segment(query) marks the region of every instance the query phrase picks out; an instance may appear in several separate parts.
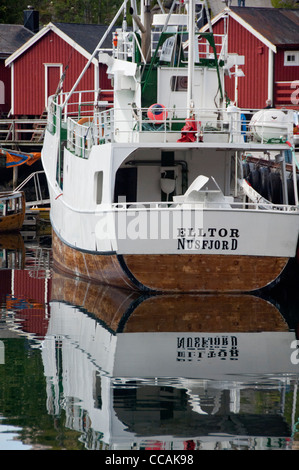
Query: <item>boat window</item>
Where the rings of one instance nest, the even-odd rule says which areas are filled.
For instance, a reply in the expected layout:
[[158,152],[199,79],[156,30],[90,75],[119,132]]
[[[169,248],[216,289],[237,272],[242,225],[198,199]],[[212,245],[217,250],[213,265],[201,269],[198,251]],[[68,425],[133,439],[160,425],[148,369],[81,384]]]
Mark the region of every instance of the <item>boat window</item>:
[[172,76],[171,79],[171,91],[185,91],[187,90],[187,86],[188,80],[187,76]]
[[96,204],[101,204],[102,200],[103,188],[103,171],[98,171],[100,172],[96,172],[95,176],[96,192]]
[[57,161],[56,176],[56,180],[59,185],[60,188],[63,189],[63,167],[64,153],[64,149],[65,143],[63,143],[57,153]]

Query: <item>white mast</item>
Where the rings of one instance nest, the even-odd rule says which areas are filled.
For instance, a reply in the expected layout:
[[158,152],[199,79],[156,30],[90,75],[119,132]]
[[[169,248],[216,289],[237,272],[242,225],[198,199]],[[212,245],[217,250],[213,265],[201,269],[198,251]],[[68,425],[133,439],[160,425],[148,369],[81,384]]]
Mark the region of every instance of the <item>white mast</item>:
[[187,97],[187,101],[188,117],[192,117],[194,105],[193,98],[194,71],[194,54],[195,32],[195,0],[189,0],[188,11],[188,25],[189,35],[188,58],[188,82]]
[[187,101],[188,117],[192,116],[194,112],[194,75],[195,47],[199,48],[198,47],[198,43],[197,36],[195,38],[195,22],[196,18],[195,5],[198,4],[202,4],[202,15],[205,11],[209,27],[209,31],[212,32],[212,26],[208,8],[206,0],[201,1],[197,0],[186,0],[188,16],[188,30],[189,36],[188,59],[188,80]]

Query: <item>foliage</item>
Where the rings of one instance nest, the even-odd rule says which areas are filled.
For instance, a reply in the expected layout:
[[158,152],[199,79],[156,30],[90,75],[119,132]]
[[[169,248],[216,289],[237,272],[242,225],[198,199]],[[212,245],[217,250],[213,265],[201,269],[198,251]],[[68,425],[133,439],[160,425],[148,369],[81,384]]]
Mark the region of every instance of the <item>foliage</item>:
[[[41,27],[51,21],[62,22],[82,23],[91,24],[109,24],[122,2],[122,0],[113,0],[112,3],[106,0],[32,0],[31,3],[27,0],[19,0],[15,3],[10,0],[0,0],[0,23],[11,24],[23,24],[24,10],[26,10],[30,4],[34,9],[39,11]],[[273,8],[299,8],[299,4],[298,0],[271,0]]]
[[299,8],[298,0],[271,0],[272,6],[276,8],[291,8],[291,9],[295,8]]
[[[34,9],[39,11],[41,27],[51,21],[60,22],[66,22],[92,24],[109,24],[122,2],[122,0],[114,0],[112,6],[109,0],[32,0],[31,5]],[[9,0],[0,0],[0,23],[11,24],[23,24],[24,10],[28,9],[29,0],[18,0],[17,4]]]
[[26,8],[27,10],[28,0],[18,0],[17,5],[10,0],[0,0],[0,23],[11,24],[23,24],[23,12]]
[[64,410],[55,415],[48,411],[49,397],[47,393],[47,385],[41,353],[39,349],[31,348],[28,340],[21,337],[4,339],[5,351],[5,364],[0,364],[0,402],[1,416],[0,423],[21,428],[18,434],[18,440],[29,445],[45,449],[62,450],[82,450],[85,446],[80,442],[81,433],[74,430],[67,426],[67,418]]

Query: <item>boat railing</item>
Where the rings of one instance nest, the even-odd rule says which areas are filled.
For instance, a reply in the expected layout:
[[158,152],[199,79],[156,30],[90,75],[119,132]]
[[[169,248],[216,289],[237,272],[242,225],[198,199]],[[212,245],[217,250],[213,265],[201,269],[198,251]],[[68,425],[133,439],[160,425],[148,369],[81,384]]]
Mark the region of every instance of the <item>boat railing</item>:
[[143,63],[146,63],[145,57],[144,57],[140,43],[135,32],[131,31],[123,31],[119,30],[114,33],[113,49],[112,52],[114,58],[122,60],[131,60],[136,61],[136,47]]
[[[189,48],[187,16],[173,13],[167,18],[168,14],[154,14],[153,19],[153,23],[150,36],[151,46],[151,57],[158,57],[164,62],[169,63],[173,60],[172,53],[174,46],[177,42],[177,37],[180,36],[183,50],[183,57],[180,55],[181,62],[188,62],[188,52]],[[113,56],[118,59],[125,60],[131,59],[134,62],[145,61],[140,44],[140,40],[134,32],[126,29],[117,28],[113,35]],[[223,57],[223,48],[227,38],[227,34],[208,33],[197,31],[195,35],[198,47],[194,47],[195,57],[195,63],[201,63],[202,60],[216,60],[219,62]],[[165,35],[165,41],[160,39]]]
[[[130,143],[155,142],[159,143],[178,142],[202,142],[244,144],[255,142],[268,144],[289,142],[293,145],[294,137],[294,111],[285,109],[245,110],[230,105],[225,108],[203,109],[191,109],[177,107],[167,108],[161,105],[160,115],[156,114],[159,109],[144,108],[138,107],[133,103],[127,108],[112,108],[108,100],[102,100],[100,96],[105,96],[106,90],[75,92],[64,109],[61,104],[62,100],[60,96],[50,101],[48,111],[48,130],[52,133],[65,131],[68,149],[83,158],[88,158],[93,146],[108,143]],[[275,114],[272,120],[271,114]]]
[[[200,64],[202,60],[215,60],[215,53],[218,61],[223,59],[223,48],[225,44],[227,36],[226,34],[213,34],[215,50],[204,34],[197,32],[196,36],[198,48],[197,46],[194,51],[195,63]],[[151,55],[153,56],[157,50],[157,56],[162,60],[166,62],[170,62],[169,55],[164,49],[165,45],[168,50],[173,47],[172,43],[163,45],[163,42],[159,49],[159,39],[164,25],[157,25],[151,35]],[[189,43],[187,29],[187,25],[185,25],[185,29],[182,30],[181,26],[177,25],[171,25],[165,33],[169,35],[173,34],[173,38],[175,38],[176,34],[181,34],[184,53],[184,59],[180,58],[182,62],[188,62],[188,49]],[[174,43],[175,39],[173,39]]]
[[91,117],[96,110],[102,110],[110,107],[113,99],[113,90],[109,89],[100,89],[94,90],[75,91],[65,106],[64,107],[64,102],[68,97],[68,93],[61,93],[58,95],[53,95],[48,98],[48,116],[47,127],[48,131],[54,134],[63,128],[69,117],[74,119],[79,120],[87,116]]
[[228,197],[226,201],[210,201],[206,202],[198,201],[191,201],[191,200],[183,202],[166,201],[146,202],[118,202],[111,204],[101,205],[101,211],[105,212],[116,211],[127,211],[131,213],[133,212],[146,211],[183,211],[206,210],[232,209],[241,210],[258,210],[286,212],[298,212],[299,208],[296,206],[285,204],[275,204],[270,202],[260,201],[251,202],[244,198],[238,201],[231,201],[232,198]]
[[215,47],[215,51],[209,41],[204,36],[199,33],[198,36],[198,48],[196,48],[196,54],[198,50],[198,58],[194,59],[199,62],[202,60],[214,59],[216,53],[217,62],[224,59],[224,51],[225,45],[227,38],[227,34],[213,34],[213,36]]
[[93,146],[107,143],[168,142],[201,142],[242,144],[253,143],[265,143],[269,144],[276,143],[293,142],[293,111],[281,111],[284,120],[280,122],[263,120],[256,122],[252,121],[253,111],[240,110],[234,107],[216,110],[193,110],[192,116],[186,120],[187,110],[176,108],[163,108],[161,119],[154,115],[150,117],[148,108],[137,108],[133,106],[127,109],[120,109],[114,108],[94,113],[92,118],[75,119],[69,116],[67,124],[67,147],[78,156],[87,159]]
[[18,191],[14,191],[9,194],[7,193],[1,193],[0,191],[0,215],[3,216],[9,215],[11,213],[19,213],[23,211],[22,197],[23,197],[21,193]]

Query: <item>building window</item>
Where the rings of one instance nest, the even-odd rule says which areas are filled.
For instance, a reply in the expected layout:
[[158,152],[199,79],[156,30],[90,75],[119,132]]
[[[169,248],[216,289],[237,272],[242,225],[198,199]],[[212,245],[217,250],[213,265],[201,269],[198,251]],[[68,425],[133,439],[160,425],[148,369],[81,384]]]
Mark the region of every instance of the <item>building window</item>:
[[284,56],[284,65],[287,66],[299,66],[299,51],[285,51]]

